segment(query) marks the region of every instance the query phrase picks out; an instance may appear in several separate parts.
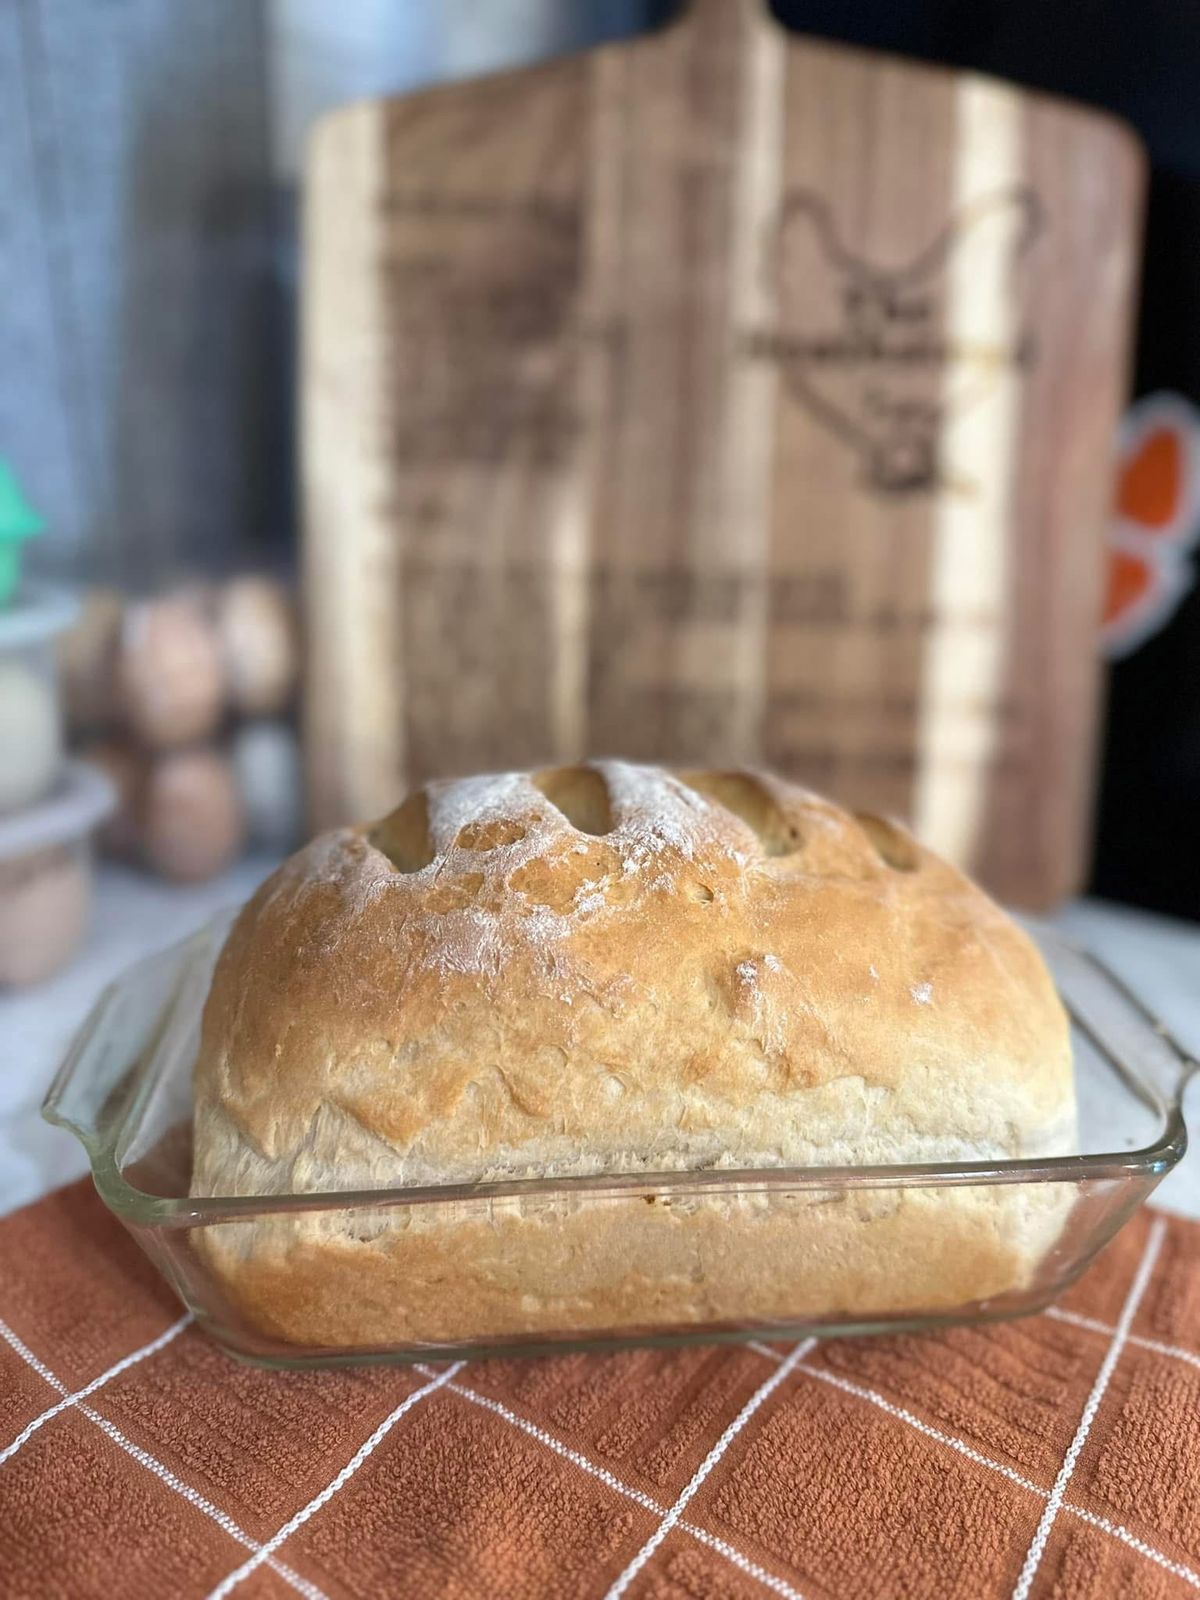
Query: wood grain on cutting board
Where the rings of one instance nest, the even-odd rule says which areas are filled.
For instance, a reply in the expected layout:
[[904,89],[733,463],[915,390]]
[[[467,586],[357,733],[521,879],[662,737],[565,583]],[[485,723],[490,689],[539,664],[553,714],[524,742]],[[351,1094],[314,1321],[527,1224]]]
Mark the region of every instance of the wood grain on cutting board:
[[1045,906],[1077,886],[1084,858],[1099,680],[1096,649],[1111,441],[1123,393],[1143,175],[1137,142],[1112,119],[996,83],[802,39],[783,32],[755,0],[701,0],[663,32],[526,71],[340,110],[317,126],[310,155],[306,203],[303,386],[304,485],[310,638],[308,740],[313,810],[319,824],[380,813],[426,776],[611,753],[668,761],[766,761],[856,804],[897,812],[1009,899]]

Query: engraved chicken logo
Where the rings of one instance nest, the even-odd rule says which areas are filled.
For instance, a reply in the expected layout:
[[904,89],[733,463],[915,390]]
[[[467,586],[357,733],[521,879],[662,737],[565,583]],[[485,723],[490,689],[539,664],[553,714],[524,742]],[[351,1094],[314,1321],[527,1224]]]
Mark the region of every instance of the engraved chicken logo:
[[829,203],[813,192],[795,190],[786,198],[772,242],[771,263],[779,297],[779,328],[750,336],[750,354],[778,362],[791,397],[856,453],[863,481],[876,493],[900,494],[942,487],[969,488],[946,457],[955,422],[993,393],[1005,372],[1027,365],[1035,356],[1025,303],[1030,277],[1027,261],[1043,229],[1042,208],[1031,189],[1016,186],[984,195],[960,209],[927,244],[907,260],[885,267],[849,249]]

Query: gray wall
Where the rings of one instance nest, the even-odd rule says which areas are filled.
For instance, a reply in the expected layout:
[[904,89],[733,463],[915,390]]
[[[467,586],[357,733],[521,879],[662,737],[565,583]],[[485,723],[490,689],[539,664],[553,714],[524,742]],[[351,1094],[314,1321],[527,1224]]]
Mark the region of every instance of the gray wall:
[[99,578],[150,587],[185,566],[214,566],[288,545],[292,531],[291,448],[295,190],[307,125],[318,112],[344,100],[524,61],[637,27],[646,0],[5,0],[0,6],[0,447],[51,526],[36,559],[41,571],[69,579]]
[[7,108],[0,156],[0,453],[11,461],[53,529],[47,552],[58,566],[133,579],[207,546],[219,551],[262,513],[255,461],[262,433],[267,371],[265,287],[269,279],[268,155],[261,14],[242,0],[11,0],[0,12],[0,100]]

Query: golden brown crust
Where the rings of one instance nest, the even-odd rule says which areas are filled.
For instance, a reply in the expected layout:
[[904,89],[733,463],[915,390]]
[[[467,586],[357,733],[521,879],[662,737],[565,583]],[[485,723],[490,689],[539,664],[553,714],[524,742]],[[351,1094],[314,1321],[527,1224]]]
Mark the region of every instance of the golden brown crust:
[[[239,917],[213,978],[196,1075],[196,1194],[265,1194],[609,1172],[1016,1157],[1067,1148],[1074,1118],[1067,1021],[1034,946],[978,889],[891,824],[855,816],[780,779],[748,772],[688,774],[611,764],[427,786],[376,827],[326,834],[282,866]],[[223,1274],[280,1312],[286,1279],[311,1309],[323,1275],[413,1282],[415,1239],[456,1267],[440,1277],[446,1306],[424,1320],[451,1326],[454,1284],[472,1283],[473,1305],[488,1303],[465,1222],[434,1236],[392,1223],[369,1242],[238,1228],[239,1247],[221,1252]],[[545,1302],[527,1314],[539,1328],[584,1325],[584,1306],[556,1305],[504,1273],[501,1295]],[[612,1280],[588,1300],[626,1317],[631,1296]],[[510,1239],[534,1238],[533,1218],[505,1214]],[[361,1345],[369,1317],[359,1308],[343,1328]],[[841,1299],[852,1312],[854,1263],[844,1259]],[[593,1261],[603,1254],[594,1223],[585,1234]],[[703,1232],[717,1213],[706,1207],[689,1224]],[[974,1249],[973,1284],[989,1252]]]

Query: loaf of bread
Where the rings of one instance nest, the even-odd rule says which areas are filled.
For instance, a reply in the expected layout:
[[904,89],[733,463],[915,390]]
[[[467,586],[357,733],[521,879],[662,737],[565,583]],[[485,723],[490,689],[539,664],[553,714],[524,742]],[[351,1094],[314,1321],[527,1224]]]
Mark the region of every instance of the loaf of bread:
[[[243,910],[219,959],[206,1008],[195,1078],[194,1194],[261,1196],[389,1189],[388,1205],[276,1215],[209,1228],[200,1245],[240,1313],[268,1337],[319,1348],[461,1341],[942,1311],[1022,1288],[1061,1228],[1067,1197],[1054,1186],[790,1189],[762,1181],[677,1192],[571,1184],[582,1177],[999,1160],[1067,1152],[1074,1146],[1074,1100],[1068,1022],[1036,947],[980,890],[889,821],[850,813],[788,782],[752,771],[679,773],[615,762],[426,785],[378,824],[326,834],[285,862]],[[559,1187],[430,1200],[429,1187],[561,1179]]]

